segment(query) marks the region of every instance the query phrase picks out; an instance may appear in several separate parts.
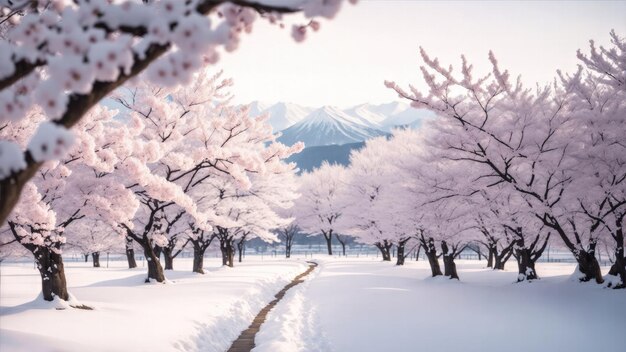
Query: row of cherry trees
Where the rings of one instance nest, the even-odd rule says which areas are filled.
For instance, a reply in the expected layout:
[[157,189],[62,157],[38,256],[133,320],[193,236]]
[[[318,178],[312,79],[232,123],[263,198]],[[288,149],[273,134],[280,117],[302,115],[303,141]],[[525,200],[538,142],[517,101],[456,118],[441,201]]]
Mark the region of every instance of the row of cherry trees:
[[[51,299],[55,295],[65,300],[69,297],[63,268],[62,251],[67,242],[77,248],[85,247],[97,256],[99,251],[114,246],[132,248],[132,241],[139,245],[148,263],[148,279],[163,283],[165,276],[159,257],[163,254],[166,269],[172,269],[174,259],[186,244],[192,244],[194,251],[194,271],[202,273],[204,252],[213,239],[219,239],[225,265],[232,266],[235,242],[256,236],[269,240],[277,239],[271,230],[288,225],[292,219],[278,215],[278,209],[290,208],[295,197],[294,165],[285,163],[284,159],[303,148],[301,144],[288,147],[276,142],[266,116],[249,118],[247,108],[229,106],[229,98],[225,91],[231,81],[219,79],[220,75],[209,76],[206,71],[198,75],[188,86],[169,89],[141,83],[120,92],[114,98],[128,110],[127,115],[113,116],[116,112],[100,106],[91,111],[74,129],[74,145],[60,161],[46,163],[25,189],[24,195],[3,229],[2,251],[10,245],[23,247],[33,254],[42,277],[44,299]],[[4,138],[17,140],[22,134],[18,130],[27,126],[23,127],[18,123],[7,124],[2,131]]]
[[[402,264],[409,243],[422,248],[430,263],[433,276],[442,275],[458,278],[454,260],[465,247],[487,254],[489,266],[500,270],[511,256],[518,260],[519,281],[537,279],[535,264],[550,242],[571,252],[578,264],[580,281],[594,281],[621,288],[626,285],[626,262],[624,258],[624,220],[626,209],[626,41],[611,31],[611,47],[597,47],[592,41],[589,54],[577,53],[581,64],[574,74],[560,73],[551,85],[526,88],[519,79],[512,81],[508,72],[501,69],[493,53],[489,55],[492,69],[489,74],[476,78],[470,64],[463,58],[460,72],[444,66],[421,49],[424,64],[421,68],[427,89],[423,92],[412,86],[407,92],[391,81],[385,83],[415,107],[433,110],[439,117],[418,131],[395,131],[392,137],[369,140],[363,149],[352,154],[350,167],[323,165],[312,173],[304,175],[301,189],[303,202],[298,207],[298,223],[308,232],[324,234],[328,240],[331,234],[348,233],[381,249],[384,260],[390,260],[389,250],[393,244],[398,248],[398,264]],[[608,249],[613,265],[604,279],[596,256],[600,246]],[[442,257],[445,266],[442,274],[438,259]]]
[[[191,243],[197,255],[194,270],[202,272],[201,255],[214,238],[219,238],[227,262],[232,266],[232,244],[237,239],[254,235],[269,236],[268,227],[285,225],[286,219],[274,215],[274,209],[289,205],[292,188],[277,190],[270,185],[278,179],[288,185],[294,168],[281,161],[303,146],[287,147],[276,142],[265,117],[249,119],[246,110],[230,106],[221,92],[230,82],[195,72],[217,62],[221,52],[237,50],[243,34],[249,33],[259,18],[282,28],[286,25],[282,15],[300,12],[306,22],[293,24],[291,34],[296,41],[303,41],[308,31],[320,29],[316,18],[334,18],[343,0],[274,1],[269,3],[229,0],[82,1],[0,0],[0,227],[2,256],[25,250],[33,254],[41,274],[44,299],[68,298],[61,251],[66,244],[98,252],[112,229],[119,232],[132,267],[134,260],[133,241],[141,247],[149,265],[148,280],[164,281],[163,269],[158,259],[162,250],[169,268],[183,243]],[[98,105],[98,101],[111,94],[131,112],[126,117],[113,117],[117,112]],[[130,82],[125,91],[117,89]]]

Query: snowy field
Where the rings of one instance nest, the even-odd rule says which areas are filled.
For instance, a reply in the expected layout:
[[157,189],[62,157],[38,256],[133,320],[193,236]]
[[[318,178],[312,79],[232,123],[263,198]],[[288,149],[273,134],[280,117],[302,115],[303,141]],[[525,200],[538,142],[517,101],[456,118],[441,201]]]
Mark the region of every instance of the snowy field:
[[483,268],[486,262],[470,261],[457,261],[462,282],[429,278],[428,262],[409,262],[403,267],[370,260],[333,260],[320,262],[320,268],[310,279],[287,294],[284,301],[273,311],[257,336],[255,352],[320,351],[458,351],[462,352],[473,351],[619,351],[623,346],[623,337],[626,333],[626,294],[621,290],[604,289],[594,284],[581,284],[570,280],[575,264],[538,263],[537,270],[544,279],[530,283],[514,284],[517,274],[513,262],[504,273]]
[[[429,278],[427,262],[408,262],[403,268],[371,258],[327,259],[313,258],[321,264],[304,283],[293,288],[269,315],[257,336],[255,352],[335,351],[340,352],[390,351],[619,351],[626,329],[626,296],[623,291],[606,289],[594,284],[582,284],[569,280],[575,265],[560,263],[539,263],[537,269],[543,279],[532,283],[513,284],[517,275],[512,264],[504,273],[482,268],[486,262],[460,260],[458,264],[461,282]],[[94,307],[95,311],[75,310],[56,310],[33,302],[39,291],[39,277],[32,265],[3,263],[0,287],[0,351],[224,351],[278,290],[307,266],[303,258],[289,260],[249,257],[233,269],[220,267],[216,259],[207,259],[208,272],[205,276],[189,273],[191,264],[186,258],[175,263],[178,270],[167,272],[170,283],[163,285],[142,283],[145,269],[125,270],[122,262],[111,262],[118,267],[94,269],[87,263],[68,263],[67,270],[70,292],[83,303]]]
[[124,262],[110,262],[115,268],[92,268],[90,263],[66,263],[66,272],[69,292],[84,304],[94,307],[94,311],[73,309],[57,310],[37,298],[40,288],[40,279],[32,264],[14,265],[3,263],[0,291],[0,352],[82,351],[224,351],[250,323],[259,310],[273,299],[274,294],[308,266],[302,261],[266,260],[238,264],[236,268],[220,267],[221,261],[206,258],[205,263],[205,275],[191,273],[192,262],[188,259],[175,261],[176,271],[165,272],[170,282],[166,284],[143,284],[146,268],[127,269]]

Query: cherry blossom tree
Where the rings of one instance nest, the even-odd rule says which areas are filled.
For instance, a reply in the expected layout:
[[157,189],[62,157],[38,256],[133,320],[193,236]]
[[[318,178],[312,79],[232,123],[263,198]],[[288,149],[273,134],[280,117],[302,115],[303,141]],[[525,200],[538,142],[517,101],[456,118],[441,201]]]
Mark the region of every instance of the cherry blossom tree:
[[116,252],[122,252],[124,245],[124,238],[109,224],[107,224],[101,220],[85,218],[74,226],[69,227],[66,231],[67,243],[70,249],[77,250],[86,256],[90,254],[92,258],[93,267],[100,267],[100,257],[101,253]]
[[189,224],[190,228],[187,233],[189,240],[192,245],[194,253],[192,271],[200,274],[204,274],[203,265],[204,256],[206,249],[210,246],[212,242],[217,236],[212,231],[208,231],[198,227],[195,227],[191,221]]
[[163,221],[165,228],[162,232],[166,238],[166,242],[156,244],[154,250],[157,257],[162,253],[165,261],[164,270],[173,270],[173,264],[174,260],[184,249],[188,243],[188,239],[186,235],[187,225],[181,220],[185,214],[185,211],[174,206],[162,210],[159,218]]
[[[69,299],[62,257],[62,249],[66,241],[65,230],[86,218],[101,220],[107,224],[130,223],[138,205],[133,196],[120,182],[118,176],[114,171],[122,159],[133,150],[124,141],[133,136],[121,123],[110,120],[116,112],[103,108],[96,108],[76,126],[75,138],[76,142],[62,161],[45,163],[37,172],[34,184],[29,185],[17,208],[11,215],[8,222],[9,232],[17,242],[33,254],[41,275],[43,299],[51,301],[55,296],[63,300]],[[59,157],[60,150],[65,150],[65,146],[58,146],[58,141],[49,141],[45,135],[37,139],[37,152],[32,154],[37,158],[43,160],[50,156]],[[2,131],[3,137],[19,143],[25,143],[25,134],[20,133],[32,127],[22,121],[6,125]],[[90,148],[81,148],[87,144]],[[29,144],[35,143],[30,139]]]
[[291,252],[294,240],[300,233],[300,229],[298,225],[294,223],[289,224],[289,225],[281,227],[277,230],[278,234],[278,239],[285,243],[285,254],[286,258],[291,258]]
[[624,257],[624,232],[623,225],[626,214],[626,147],[623,142],[623,137],[626,130],[626,60],[626,40],[611,30],[611,47],[598,47],[591,41],[588,55],[578,51],[577,55],[581,65],[576,73],[568,75],[559,71],[559,77],[564,88],[570,93],[572,106],[571,110],[578,129],[584,132],[582,136],[584,147],[578,150],[579,175],[574,182],[576,187],[587,192],[572,194],[570,200],[587,219],[586,226],[607,234],[605,239],[600,236],[599,242],[612,243],[614,262],[607,277],[608,285],[620,288],[626,287],[626,261]]
[[[441,116],[435,125],[437,129],[432,144],[437,145],[437,151],[441,157],[464,164],[480,173],[480,180],[487,182],[487,187],[502,185],[522,198],[530,213],[548,229],[558,235],[577,261],[583,281],[594,280],[601,283],[603,279],[595,254],[598,241],[606,232],[592,221],[579,220],[581,207],[570,200],[580,198],[585,189],[575,186],[589,164],[580,162],[581,151],[587,150],[585,132],[579,127],[582,121],[576,108],[580,99],[574,100],[570,84],[556,84],[535,89],[526,89],[519,78],[516,83],[511,81],[508,71],[501,70],[494,55],[490,53],[489,58],[492,64],[492,72],[486,76],[475,79],[471,67],[463,57],[460,76],[456,76],[451,68],[443,67],[438,61],[421,50],[422,57],[425,64],[421,69],[429,90],[426,95],[412,87],[409,93],[390,81],[385,83],[402,97],[411,100],[413,106],[429,108]],[[623,47],[623,40],[614,36],[614,45]],[[610,105],[614,112],[619,103]]]
[[297,198],[295,178],[295,165],[279,162],[272,173],[251,174],[250,179],[251,183],[249,188],[242,190],[229,179],[215,178],[207,183],[200,191],[207,200],[200,205],[204,206],[210,206],[217,216],[227,219],[220,224],[215,224],[215,236],[220,242],[220,247],[223,265],[233,267],[234,261],[235,248],[240,249],[240,258],[242,247],[246,240],[256,237],[269,242],[274,242],[278,240],[273,230],[286,227],[294,219],[283,217],[287,209],[293,206],[293,200]]
[[[292,221],[287,224],[283,226],[278,227],[275,231],[279,240],[284,243],[285,247],[285,254],[286,258],[291,258],[291,251],[295,238],[301,233],[301,229],[297,222],[297,209],[295,206],[295,199],[293,204],[288,208],[276,208],[275,210],[279,216],[285,219],[291,219]],[[294,192],[298,189],[300,185],[296,182],[300,182],[294,178],[293,181]]]
[[[75,125],[103,98],[145,70],[152,83],[168,86],[191,81],[194,72],[206,63],[216,64],[221,50],[230,52],[237,49],[243,34],[251,31],[256,20],[261,19],[284,27],[283,15],[297,12],[301,13],[308,23],[293,25],[292,37],[298,41],[303,40],[308,32],[317,30],[321,24],[315,18],[333,18],[342,6],[342,0],[274,1],[270,4],[237,0],[201,0],[181,1],[177,0],[112,2],[105,0],[76,1],[0,0],[0,8],[3,38],[0,45],[0,123],[29,119],[29,111],[35,106],[42,108],[47,118],[42,121],[29,121],[36,131],[27,147],[5,140],[0,141],[0,216],[0,223],[4,222],[18,201],[20,192],[46,161],[60,158],[68,143],[68,129]],[[43,137],[48,144],[53,143],[60,153],[52,155],[37,153]]]
[[300,177],[300,184],[299,193],[302,195],[296,201],[295,209],[297,216],[297,221],[303,231],[309,234],[322,234],[326,240],[328,255],[332,255],[332,239],[338,228],[337,223],[342,213],[342,206],[340,200],[342,187],[346,185],[345,179],[346,175],[345,169],[339,165],[331,165],[324,161],[320,167],[309,173],[303,173]]
[[392,260],[390,250],[393,244],[397,246],[397,265],[404,265],[406,243],[411,239],[415,229],[407,225],[404,209],[405,203],[400,200],[405,190],[403,180],[393,162],[395,144],[382,137],[374,139],[368,140],[364,148],[351,154],[347,180],[343,189],[341,203],[344,210],[340,222],[342,232],[352,234],[361,242],[375,245],[381,252],[384,261]]
[[184,214],[193,225],[192,233],[199,234],[198,229],[210,232],[213,227],[217,234],[225,235],[224,230],[232,227],[232,219],[224,212],[218,213],[212,204],[219,203],[220,193],[216,185],[229,185],[223,191],[244,192],[253,186],[251,179],[283,171],[286,167],[281,160],[302,149],[301,143],[289,148],[276,142],[266,116],[248,118],[248,108],[236,108],[228,106],[228,94],[224,93],[224,88],[230,85],[230,80],[220,80],[220,75],[210,75],[205,71],[197,75],[190,85],[169,90],[143,83],[128,92],[117,96],[118,101],[132,111],[129,124],[140,131],[134,155],[126,159],[123,168],[128,180],[125,186],[134,192],[142,206],[135,219],[135,228],[122,224],[128,235],[142,247],[148,262],[148,280],[165,281],[158,254],[159,248],[167,248],[173,235],[186,232],[181,219]]

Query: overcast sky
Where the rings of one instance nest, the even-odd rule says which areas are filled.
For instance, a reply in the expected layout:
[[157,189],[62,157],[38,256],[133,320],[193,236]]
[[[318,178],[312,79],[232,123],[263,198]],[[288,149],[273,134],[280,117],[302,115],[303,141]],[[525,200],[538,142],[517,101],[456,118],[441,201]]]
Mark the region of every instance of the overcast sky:
[[546,82],[552,79],[557,68],[573,71],[576,67],[576,48],[587,49],[589,38],[603,44],[608,43],[609,31],[614,28],[620,36],[626,36],[626,1],[425,1],[361,0],[357,6],[346,6],[333,21],[323,23],[320,31],[311,35],[304,43],[298,44],[290,39],[289,30],[283,30],[258,22],[253,33],[244,38],[239,50],[231,54],[225,54],[218,65],[225,70],[225,75],[235,79],[233,90],[238,102],[246,103],[255,100],[269,102],[286,101],[310,106],[333,105],[344,107],[366,102],[377,103],[395,100],[397,96],[383,85],[383,80],[394,80],[404,85],[409,83],[420,84],[418,47],[422,46],[433,56],[438,56],[443,63],[459,66],[461,53],[478,69],[488,69],[488,51],[493,49],[503,68],[509,69],[513,75],[521,74],[526,83]]

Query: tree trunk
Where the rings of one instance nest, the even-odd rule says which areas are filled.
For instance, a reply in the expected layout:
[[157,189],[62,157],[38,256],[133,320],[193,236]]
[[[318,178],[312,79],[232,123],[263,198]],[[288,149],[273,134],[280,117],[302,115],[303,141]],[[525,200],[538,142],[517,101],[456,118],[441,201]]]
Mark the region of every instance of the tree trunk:
[[494,262],[493,269],[496,270],[504,270],[505,262],[501,259],[503,259],[502,257],[498,255],[494,255],[494,259],[495,263]]
[[622,254],[621,257],[619,254],[620,250],[616,248],[616,257],[615,261],[611,267],[608,274],[614,276],[619,276],[621,282],[614,286],[610,284],[608,286],[618,289],[622,289],[626,288],[626,261],[623,255],[623,249],[621,250]]
[[285,252],[286,258],[290,258],[291,253],[292,241],[293,240],[288,237],[286,238],[285,247]]
[[165,262],[165,265],[164,270],[173,270],[173,264],[174,258],[172,254],[172,251],[166,248],[163,249],[163,254]]
[[444,270],[444,275],[452,279],[459,279],[454,260],[455,254],[454,252],[450,252],[447,243],[444,241],[442,241],[441,244],[443,254]]
[[234,254],[235,252],[234,247],[232,242],[231,242],[228,247],[228,253],[227,251],[228,257],[228,266],[232,268],[233,266],[234,268]]
[[160,260],[162,251],[163,251],[163,248],[158,246],[154,246],[153,248],[154,254],[156,257],[157,258]]
[[90,255],[92,255],[93,263],[93,267],[100,267],[100,252],[94,252]]
[[135,258],[133,244],[133,240],[130,236],[126,236],[126,255],[129,269],[136,268],[137,264]]
[[391,261],[391,257],[390,252],[391,244],[386,240],[385,239],[382,243],[380,242],[376,242],[375,245],[380,251],[382,256],[382,260],[385,261]]
[[137,266],[136,259],[135,261],[134,249],[132,248],[127,248],[126,251],[126,255],[129,269],[136,268]]
[[344,257],[346,256],[345,241],[342,240],[338,234],[336,237],[338,241],[342,247],[342,254]]
[[614,285],[609,284],[609,288],[612,286],[617,289],[622,289],[626,288],[626,260],[624,256],[624,235],[622,225],[622,221],[617,220],[616,223],[617,230],[614,238],[616,241],[615,257],[615,261],[611,267],[608,274],[615,276],[619,276],[621,283]]
[[422,246],[420,245],[419,244],[416,252],[416,261],[419,261],[419,258]]
[[432,276],[433,277],[439,276],[443,275],[439,264],[433,239],[429,238],[428,242],[423,244],[424,249],[430,265]]
[[88,254],[84,254],[84,259],[86,264],[88,262],[89,254],[87,253]]
[[161,265],[159,257],[156,254],[153,247],[149,243],[146,245],[142,245],[144,252],[145,257],[148,265],[148,276],[144,282],[149,282],[154,280],[160,283],[164,282],[165,278],[163,268]]
[[487,267],[490,268],[495,268],[494,265],[494,254],[495,248],[494,250],[493,246],[488,246],[488,254]]
[[574,256],[578,264],[578,270],[583,275],[579,280],[583,282],[594,280],[599,284],[604,282],[601,272],[600,266],[595,256],[595,251],[596,243],[592,241],[589,245],[589,250],[581,250],[582,245],[579,240],[576,244],[572,243],[569,236],[565,232],[565,231],[555,219],[551,219],[549,221],[542,219],[545,225],[557,231],[559,235],[570,251]]
[[64,272],[64,266],[62,256],[49,248],[37,246],[33,252],[42,281],[42,294],[45,301],[52,301],[55,295],[66,302],[69,298],[66,280]]
[[600,266],[596,257],[595,256],[595,250],[587,251],[582,251],[581,249],[575,257],[577,259],[579,272],[584,275],[579,281],[586,282],[593,280],[600,284],[604,282],[601,272]]
[[515,249],[516,253],[516,257],[518,264],[518,277],[517,282],[520,282],[528,280],[534,280],[539,278],[536,272],[535,267],[535,262],[531,258],[531,251],[527,248],[523,247],[519,247]]
[[326,241],[328,253],[328,255],[332,255],[332,236],[333,232],[332,230],[328,232],[322,232],[323,235]]
[[222,266],[226,266],[228,263],[228,258],[226,246],[221,243],[220,244],[220,249],[222,260]]
[[405,259],[405,248],[406,244],[408,240],[409,239],[405,240],[398,241],[397,248],[397,256],[396,265],[404,265]]
[[497,250],[498,249],[494,250],[494,255],[495,263],[493,269],[496,270],[504,270],[506,262],[508,261],[513,253],[513,249],[511,245],[510,247],[505,248],[501,253],[497,254]]
[[459,279],[458,274],[456,269],[456,265],[454,261],[454,257],[451,255],[443,255],[444,269],[444,276],[446,276],[450,278],[451,279]]
[[234,267],[234,252],[232,240],[228,239],[223,239],[225,240],[220,239],[220,248],[222,256],[222,265],[225,266]]
[[206,249],[206,247],[202,247],[194,244],[194,248],[193,267],[193,272],[204,274],[203,265],[204,254]]
[[243,239],[237,242],[238,258],[238,260],[241,264],[242,260],[243,250],[245,244],[245,240]]

